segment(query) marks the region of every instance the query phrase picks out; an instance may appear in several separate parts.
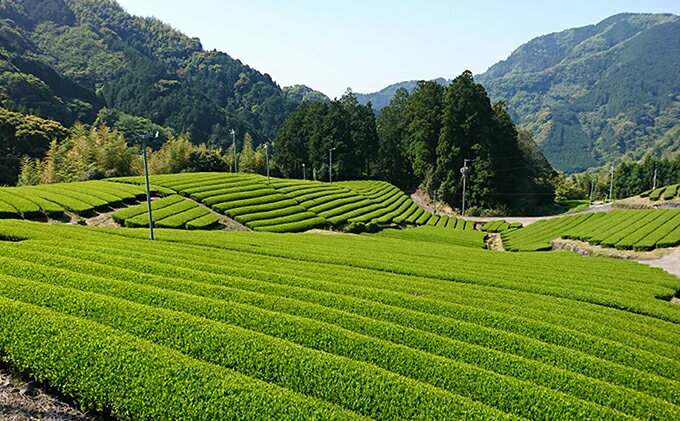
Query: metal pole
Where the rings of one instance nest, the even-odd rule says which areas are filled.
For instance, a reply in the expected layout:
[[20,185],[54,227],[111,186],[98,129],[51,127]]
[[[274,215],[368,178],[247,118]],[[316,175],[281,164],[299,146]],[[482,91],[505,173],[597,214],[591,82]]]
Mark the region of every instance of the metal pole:
[[590,198],[590,202],[592,203],[593,201],[593,197],[595,182],[594,178],[593,180],[591,180]]
[[269,164],[268,149],[268,145],[266,142],[264,146],[265,148],[266,163],[267,169],[267,183],[269,186],[270,182],[270,177]]
[[233,172],[236,173],[237,171],[237,155],[235,139],[235,130],[233,129],[231,129],[230,134],[231,132],[233,145],[234,163]]
[[336,148],[334,147],[329,149],[329,183],[332,183],[332,153]]
[[613,186],[613,181],[614,165],[611,165],[610,168],[610,185],[609,198],[609,202],[613,201],[612,200]]
[[464,165],[460,170],[462,174],[463,178],[462,202],[462,206],[461,213],[462,216],[465,216],[465,201],[466,185],[467,169],[467,165],[468,159],[464,159]]
[[306,180],[306,164],[304,163],[302,164],[303,180]]
[[[145,180],[146,194],[148,215],[149,225],[149,230],[150,240],[154,240],[154,228],[152,212],[151,200],[149,178],[148,165],[147,161],[146,140],[146,135],[145,135],[142,142]],[[156,132],[156,137],[158,137],[158,132]]]
[[657,189],[656,188],[657,176],[657,169],[654,170],[653,183],[653,190]]
[[437,191],[435,188],[434,195],[434,213],[436,216],[437,212]]

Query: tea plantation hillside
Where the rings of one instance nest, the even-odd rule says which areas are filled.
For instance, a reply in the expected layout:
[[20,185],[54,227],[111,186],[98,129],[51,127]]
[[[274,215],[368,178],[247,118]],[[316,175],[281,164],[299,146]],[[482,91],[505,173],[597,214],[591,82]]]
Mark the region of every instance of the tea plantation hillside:
[[677,185],[666,186],[645,192],[640,195],[642,197],[647,197],[653,201],[666,201],[680,198],[680,184],[675,184]]
[[[572,239],[586,241],[592,244],[630,250],[643,251],[680,245],[680,209],[653,209],[651,210],[615,210],[611,212],[586,213],[570,216],[539,221],[524,228],[518,229],[507,229],[502,232],[503,243],[506,249],[513,251],[527,251],[548,250],[552,248],[551,241],[560,238]],[[488,224],[481,229],[495,229],[493,225]]]
[[[435,215],[422,209],[394,185],[381,181],[349,181],[330,183],[289,179],[269,178],[256,174],[204,173],[153,175],[151,183],[188,197],[232,218],[253,230],[273,232],[290,232],[303,231],[315,228],[341,227],[345,225],[373,223],[383,225],[393,223],[408,223],[416,225],[432,225],[462,229],[473,229],[473,224],[457,223],[455,217]],[[144,181],[141,176],[111,179],[122,184],[127,183],[140,184]]]
[[42,217],[50,217],[57,218],[63,216],[66,211],[85,216],[93,214],[97,210],[108,209],[113,206],[120,206],[126,203],[134,202],[138,199],[145,197],[145,189],[140,186],[102,181],[86,181],[88,182],[49,184],[20,187],[0,187],[0,218],[25,218],[30,219]]
[[424,419],[680,419],[680,307],[666,301],[680,290],[680,280],[662,271],[627,261],[583,257],[569,253],[503,253],[481,249],[480,243],[468,237],[464,246],[430,240],[435,231],[454,237],[478,232],[430,227],[371,235],[280,234],[248,232],[157,230],[157,242],[148,242],[146,229],[88,227],[2,219],[0,229],[0,285],[0,358],[71,396],[85,408],[95,408],[120,419],[189,420],[228,419]]

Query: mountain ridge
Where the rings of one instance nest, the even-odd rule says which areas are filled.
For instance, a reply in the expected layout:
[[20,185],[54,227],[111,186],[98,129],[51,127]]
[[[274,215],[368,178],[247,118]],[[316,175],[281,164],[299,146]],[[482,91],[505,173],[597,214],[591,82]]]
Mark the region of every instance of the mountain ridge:
[[246,131],[251,132],[257,141],[273,137],[283,121],[301,101],[286,93],[266,72],[260,72],[226,53],[215,50],[204,50],[199,39],[187,36],[156,18],[132,16],[114,0],[3,0],[0,9],[0,105],[11,110],[36,115],[70,125],[77,121],[92,123],[103,108],[112,108],[127,114],[148,119],[157,124],[172,128],[177,132],[189,132],[195,142],[208,142],[214,145],[231,143],[230,129],[236,129],[240,139]]
[[[505,100],[514,120],[522,127],[531,131],[540,147],[554,166],[567,172],[577,172],[626,159],[636,160],[648,155],[671,157],[680,153],[680,58],[680,19],[677,15],[624,13],[611,16],[596,24],[547,34],[533,39],[514,50],[508,57],[474,78],[485,86],[492,100]],[[372,94],[367,94],[362,101],[373,100]]]

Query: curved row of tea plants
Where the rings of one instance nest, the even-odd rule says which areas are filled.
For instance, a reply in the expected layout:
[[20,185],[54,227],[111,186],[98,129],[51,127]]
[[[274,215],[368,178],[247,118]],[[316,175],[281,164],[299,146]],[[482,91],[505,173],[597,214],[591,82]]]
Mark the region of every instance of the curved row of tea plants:
[[101,210],[122,205],[125,202],[131,202],[144,197],[145,191],[141,186],[123,184],[106,181],[88,181],[84,182],[49,184],[34,186],[10,187],[0,187],[0,217],[9,218],[21,218],[32,219],[44,216],[56,218],[63,216],[65,212],[72,212],[76,214],[85,216],[93,214],[95,210]]
[[[0,356],[94,408],[108,408],[122,419],[459,419],[677,419],[680,415],[680,308],[655,297],[673,295],[680,287],[680,280],[661,271],[632,262],[578,256],[568,253],[502,253],[424,240],[389,238],[387,234],[343,236],[160,230],[154,243],[143,240],[147,232],[139,229],[109,229],[0,220],[0,235],[25,240],[0,244]],[[439,230],[458,236],[465,232]],[[421,234],[438,229],[425,227]]]
[[[218,216],[212,213],[211,211],[192,200],[186,199],[179,195],[173,195],[152,201],[151,205],[154,222],[154,226],[161,228],[189,228],[193,229],[202,228],[207,228],[216,224],[219,220]],[[112,218],[117,222],[128,227],[141,227],[148,226],[149,221],[148,214],[148,206],[146,202],[141,204],[116,211],[111,214]],[[198,223],[194,221],[201,219]]]
[[[388,183],[380,181],[352,181],[329,184],[315,181],[268,178],[255,174],[193,173],[152,176],[152,183],[172,190],[201,202],[254,230],[277,232],[292,232],[330,226],[341,226],[346,224],[374,222],[380,224],[413,222],[410,218],[414,215],[422,216],[422,209],[398,188]],[[140,176],[114,179],[119,182],[142,183]]]
[[666,186],[644,192],[639,196],[643,197],[648,197],[651,201],[667,200],[671,200],[680,197],[680,184],[675,185]]
[[674,209],[655,209],[653,210],[617,210],[607,213],[588,213],[572,216],[556,218],[539,221],[519,230],[507,231],[502,234],[503,242],[506,249],[514,251],[524,251],[547,250],[552,248],[550,242],[560,237],[588,242],[592,244],[639,251],[643,251],[680,245],[680,210]]
[[507,222],[504,220],[497,220],[495,221],[491,221],[484,224],[480,227],[480,230],[486,232],[498,233],[509,232],[509,231],[521,228],[523,224],[519,222],[511,223]]

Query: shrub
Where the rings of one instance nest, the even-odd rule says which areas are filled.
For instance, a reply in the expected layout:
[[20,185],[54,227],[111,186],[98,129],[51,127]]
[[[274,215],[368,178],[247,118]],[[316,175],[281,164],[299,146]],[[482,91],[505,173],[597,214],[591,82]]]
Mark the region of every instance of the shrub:
[[361,222],[353,222],[348,225],[345,230],[346,232],[355,234],[359,234],[367,231],[367,227],[365,223]]

